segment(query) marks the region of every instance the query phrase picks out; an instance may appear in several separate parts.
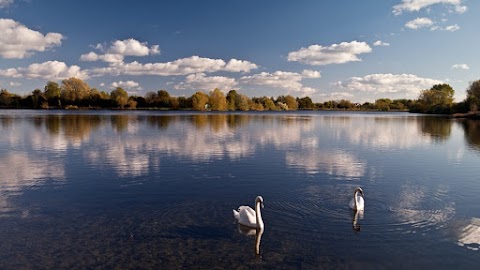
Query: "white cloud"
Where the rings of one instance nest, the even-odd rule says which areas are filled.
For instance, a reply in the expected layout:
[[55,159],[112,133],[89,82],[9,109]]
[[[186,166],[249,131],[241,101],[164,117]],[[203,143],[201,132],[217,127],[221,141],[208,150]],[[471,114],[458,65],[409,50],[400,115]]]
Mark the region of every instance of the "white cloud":
[[0,70],[0,76],[18,78],[18,77],[37,78],[41,78],[51,80],[57,80],[69,78],[76,77],[80,79],[87,79],[88,77],[87,73],[81,70],[80,66],[73,65],[69,67],[63,62],[55,61],[49,61],[42,63],[35,63],[30,65],[26,68],[11,68],[4,70]]
[[423,89],[429,89],[434,85],[444,83],[441,81],[428,78],[422,78],[412,74],[372,74],[362,77],[353,77],[345,81],[335,83],[334,85],[352,91],[370,92],[379,93],[402,93],[418,95],[419,91]]
[[12,1],[14,0],[0,0],[0,8],[2,8],[6,7],[14,2]]
[[17,58],[21,59],[31,55],[35,52],[42,52],[56,46],[60,46],[64,37],[58,33],[48,33],[45,35],[37,31],[32,30],[21,24],[11,19],[0,19],[0,42],[0,57],[6,58],[8,59]]
[[390,43],[384,42],[380,40],[378,40],[374,42],[373,45],[376,46],[390,46]]
[[221,71],[228,71],[232,72],[239,71],[249,71],[257,66],[251,62],[233,59],[228,62],[228,65],[223,59],[213,59],[196,56],[192,56],[193,57],[179,59],[171,62],[161,63],[149,63],[143,64],[136,61],[129,63],[120,62],[118,63],[112,63],[109,67],[101,68],[95,68],[90,70],[91,73],[99,76],[108,74],[113,75],[152,75],[163,76],[184,75],[200,73],[207,73]]
[[288,72],[278,71],[271,73],[264,72],[250,76],[245,76],[240,79],[243,83],[254,85],[265,86],[280,89],[284,89],[289,91],[309,93],[313,93],[316,92],[316,89],[309,87],[304,87],[301,81],[304,78],[308,78],[308,76],[304,77],[307,73],[309,76],[316,75],[314,71],[308,71],[301,74],[292,72]]
[[454,64],[452,67],[452,69],[458,69],[469,70],[469,66],[466,64]]
[[118,63],[123,62],[125,56],[138,56],[136,57],[160,54],[160,50],[159,45],[154,45],[149,47],[146,42],[140,42],[134,39],[127,39],[125,40],[117,40],[113,42],[108,48],[102,44],[97,44],[94,48],[105,53],[103,54],[98,54],[94,52],[90,52],[86,54],[81,55],[80,60],[83,61],[97,61],[99,60],[110,63]]
[[11,82],[10,81],[9,86],[13,86],[12,87],[23,85],[21,83],[15,82]]
[[302,73],[302,77],[305,78],[321,78],[321,73],[319,71],[309,70],[304,70]]
[[113,82],[110,87],[114,88],[121,87],[121,88],[132,89],[141,90],[140,84],[137,82],[130,80],[126,81]]
[[462,4],[462,0],[402,0],[401,4],[395,5],[393,8],[393,13],[396,15],[400,15],[405,11],[409,12],[416,11],[429,7],[436,4],[443,4],[450,5],[454,7],[455,12],[462,13],[466,12],[468,8]]
[[294,61],[303,63],[311,65],[317,65],[338,64],[361,60],[358,56],[359,54],[368,53],[372,51],[371,47],[365,42],[351,41],[353,42],[343,42],[339,44],[334,44],[330,46],[326,47],[319,45],[312,45],[307,48],[301,48],[300,50],[291,52],[288,55],[288,61]]
[[174,86],[175,89],[182,90],[189,89],[199,91],[210,91],[216,88],[218,88],[224,91],[228,91],[234,88],[237,84],[236,79],[220,76],[213,76],[209,77],[204,73],[198,73],[196,74],[191,74],[186,77],[184,81]]
[[450,31],[451,31],[451,32],[459,30],[461,28],[456,24],[448,26],[441,30]]
[[225,71],[236,72],[248,72],[253,69],[257,69],[258,67],[257,65],[248,61],[239,60],[235,59],[231,59],[227,64],[225,67]]
[[418,29],[426,27],[431,26],[434,24],[432,20],[428,18],[424,17],[420,18],[417,18],[406,23],[405,25],[407,28],[414,29]]

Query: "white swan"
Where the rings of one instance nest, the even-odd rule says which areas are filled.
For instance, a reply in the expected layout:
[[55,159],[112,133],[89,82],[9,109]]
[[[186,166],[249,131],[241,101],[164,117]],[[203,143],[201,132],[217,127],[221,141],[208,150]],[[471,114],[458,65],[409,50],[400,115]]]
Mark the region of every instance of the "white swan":
[[[364,201],[363,197],[364,195],[363,191],[360,187],[356,187],[354,191],[354,196],[352,199],[349,204],[349,207],[354,210],[364,210]],[[362,194],[360,195],[362,196],[358,196],[358,193]]]
[[260,208],[264,207],[263,199],[261,196],[257,196],[255,202],[255,210],[248,206],[239,206],[238,211],[234,210],[233,209],[233,214],[240,224],[253,228],[258,228],[263,229],[264,227],[264,223],[261,214]]

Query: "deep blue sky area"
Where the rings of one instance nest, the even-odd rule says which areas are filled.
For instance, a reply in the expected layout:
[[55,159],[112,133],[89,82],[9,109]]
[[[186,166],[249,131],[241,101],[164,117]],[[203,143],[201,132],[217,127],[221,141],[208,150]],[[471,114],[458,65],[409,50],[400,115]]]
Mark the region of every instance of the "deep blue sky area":
[[120,86],[130,93],[143,95],[150,91],[166,90],[175,96],[189,96],[197,91],[208,91],[218,88],[226,92],[233,89],[250,96],[308,95],[315,101],[346,99],[358,102],[373,101],[378,98],[416,98],[420,91],[439,83],[449,83],[456,91],[456,101],[463,100],[469,83],[480,78],[476,44],[480,43],[478,32],[479,19],[476,13],[480,6],[478,1],[462,0],[314,1],[222,1],[218,0],[190,1],[120,1],[0,0],[0,87],[18,94],[26,94],[37,88],[42,88],[49,80],[60,82],[65,78],[78,77],[86,81],[91,86],[108,92]]

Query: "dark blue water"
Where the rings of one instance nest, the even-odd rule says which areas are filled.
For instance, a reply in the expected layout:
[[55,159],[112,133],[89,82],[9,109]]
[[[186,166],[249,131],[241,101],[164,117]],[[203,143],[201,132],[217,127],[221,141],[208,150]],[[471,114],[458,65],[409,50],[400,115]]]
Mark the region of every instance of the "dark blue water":
[[[400,113],[347,113],[331,112],[212,114],[151,112],[0,111],[0,269],[347,269],[477,269],[480,262],[480,170],[480,122]],[[253,206],[256,195],[263,195],[265,206],[262,212],[266,230],[259,236],[241,234],[231,211],[241,205]],[[356,215],[348,206],[356,186],[361,186],[365,194],[365,211]],[[255,253],[256,237],[260,242],[260,256]]]

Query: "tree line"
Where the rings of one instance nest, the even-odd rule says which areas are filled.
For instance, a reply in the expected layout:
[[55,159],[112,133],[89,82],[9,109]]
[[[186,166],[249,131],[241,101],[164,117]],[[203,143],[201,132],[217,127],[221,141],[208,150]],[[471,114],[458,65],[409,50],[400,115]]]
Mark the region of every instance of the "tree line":
[[77,109],[81,108],[100,109],[154,109],[177,110],[216,111],[268,111],[291,110],[349,110],[408,111],[412,112],[444,114],[463,113],[470,111],[476,112],[480,107],[480,80],[472,82],[469,86],[466,99],[457,103],[453,102],[454,90],[449,84],[438,84],[429,89],[421,90],[417,100],[405,99],[398,99],[392,100],[387,98],[377,99],[374,103],[366,102],[362,104],[352,102],[346,99],[328,101],[316,103],[309,97],[296,98],[290,95],[274,97],[249,97],[234,90],[230,90],[226,95],[220,89],[215,89],[207,93],[199,91],[188,97],[179,97],[171,96],[167,90],[161,90],[154,92],[148,92],[145,96],[129,95],[123,88],[118,87],[109,93],[91,87],[81,79],[75,78],[61,80],[61,84],[50,80],[43,89],[36,89],[27,95],[21,96],[11,93],[5,89],[0,89],[0,108],[65,109]]

